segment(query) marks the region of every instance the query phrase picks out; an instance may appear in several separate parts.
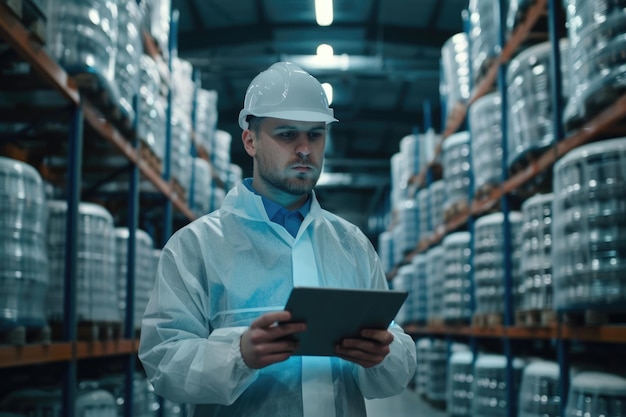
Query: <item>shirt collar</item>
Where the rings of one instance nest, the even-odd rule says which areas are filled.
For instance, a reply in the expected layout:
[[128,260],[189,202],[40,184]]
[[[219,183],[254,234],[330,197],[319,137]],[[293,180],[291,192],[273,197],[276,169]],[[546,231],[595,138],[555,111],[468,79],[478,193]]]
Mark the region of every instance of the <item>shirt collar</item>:
[[271,220],[275,220],[277,215],[282,212],[285,214],[290,212],[299,211],[304,219],[309,212],[311,205],[311,200],[310,195],[307,199],[303,205],[297,209],[291,211],[286,209],[286,208],[264,196],[263,196],[256,192],[252,186],[252,178],[244,178],[243,183],[247,189],[255,194],[260,196],[262,200],[264,206],[269,219]]

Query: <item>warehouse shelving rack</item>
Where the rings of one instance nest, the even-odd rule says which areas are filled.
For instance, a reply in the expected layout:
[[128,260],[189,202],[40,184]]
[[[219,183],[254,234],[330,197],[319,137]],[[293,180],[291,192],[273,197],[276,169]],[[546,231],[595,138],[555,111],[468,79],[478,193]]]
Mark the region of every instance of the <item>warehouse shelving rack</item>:
[[[434,159],[409,182],[416,190],[430,183],[441,153],[443,141],[461,129],[466,121],[467,111],[472,103],[492,91],[506,91],[505,80],[506,66],[520,48],[542,16],[547,16],[550,41],[552,45],[552,78],[556,80],[553,84],[552,98],[556,141],[533,160],[529,160],[524,169],[507,176],[506,153],[503,157],[503,167],[504,177],[500,185],[492,190],[486,197],[476,200],[470,195],[470,203],[466,209],[450,219],[430,236],[422,239],[389,274],[387,278],[392,279],[402,265],[409,263],[413,257],[441,243],[445,236],[460,229],[466,228],[472,231],[474,219],[495,210],[507,213],[509,209],[509,198],[516,192],[550,169],[558,159],[574,148],[612,133],[626,131],[623,125],[626,115],[626,95],[621,96],[599,113],[581,126],[565,134],[562,127],[562,106],[556,97],[560,97],[560,80],[557,23],[557,7],[561,7],[559,0],[536,0],[529,6],[524,19],[506,41],[501,28],[501,52],[491,63],[480,82],[473,88],[470,98],[466,103],[456,103],[453,111],[446,119],[441,142],[436,146]],[[614,347],[626,344],[626,325],[614,324],[592,325],[575,325],[567,323],[561,318],[549,326],[526,327],[513,324],[512,303],[508,302],[502,325],[487,327],[477,327],[469,325],[422,325],[407,323],[404,330],[415,338],[428,337],[443,338],[450,342],[455,339],[468,340],[473,352],[477,353],[477,343],[500,340],[502,353],[507,357],[507,416],[515,416],[512,381],[513,373],[511,365],[515,342],[540,341],[553,348],[562,374],[559,388],[561,415],[565,415],[566,401],[569,387],[570,355],[572,345],[580,343],[595,346],[600,345]],[[511,300],[511,277],[504,277],[507,300]],[[493,0],[494,6],[498,8],[502,23],[505,1]],[[506,99],[503,99],[503,134],[506,135]],[[510,245],[511,235],[507,236],[505,223],[505,241]],[[510,249],[504,257],[510,260]]]
[[[139,342],[133,330],[133,307],[135,230],[138,226],[139,199],[138,182],[140,175],[149,180],[164,198],[163,239],[167,239],[171,233],[173,209],[188,221],[196,217],[172,185],[168,177],[169,149],[166,150],[164,175],[154,170],[142,156],[138,148],[137,138],[121,132],[103,113],[82,94],[76,81],[46,52],[40,38],[20,20],[19,8],[22,2],[0,0],[0,38],[33,72],[36,86],[55,91],[72,111],[67,141],[66,200],[68,204],[64,288],[65,307],[61,340],[43,343],[28,343],[24,345],[0,345],[0,369],[5,369],[48,364],[62,364],[63,416],[73,417],[76,393],[78,361],[89,359],[123,357],[125,364],[125,416],[133,416],[133,379]],[[127,225],[130,231],[128,242],[127,304],[124,333],[120,339],[106,340],[77,340],[76,321],[76,281],[77,231],[78,209],[81,193],[83,138],[83,126],[88,126],[98,137],[92,139],[107,143],[122,155],[126,157],[131,165],[129,172],[129,190],[127,200]],[[145,52],[162,64],[162,58],[157,49],[151,42],[151,38],[144,33]],[[177,11],[172,11],[172,33],[176,34]],[[171,61],[167,69],[159,65],[160,71],[165,80],[169,79],[167,71],[171,71]],[[175,46],[175,36],[170,36],[171,46]]]

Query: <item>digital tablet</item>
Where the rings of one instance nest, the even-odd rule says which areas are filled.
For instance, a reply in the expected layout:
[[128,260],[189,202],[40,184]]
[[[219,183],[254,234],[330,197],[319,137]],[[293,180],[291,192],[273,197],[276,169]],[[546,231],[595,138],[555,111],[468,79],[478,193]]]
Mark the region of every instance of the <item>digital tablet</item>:
[[368,328],[385,329],[389,326],[408,295],[407,291],[332,288],[322,287],[294,287],[284,309],[292,313],[292,322],[307,322],[307,331],[293,335],[301,344],[294,355],[319,356],[334,356],[334,346],[344,338],[358,335],[361,329]]

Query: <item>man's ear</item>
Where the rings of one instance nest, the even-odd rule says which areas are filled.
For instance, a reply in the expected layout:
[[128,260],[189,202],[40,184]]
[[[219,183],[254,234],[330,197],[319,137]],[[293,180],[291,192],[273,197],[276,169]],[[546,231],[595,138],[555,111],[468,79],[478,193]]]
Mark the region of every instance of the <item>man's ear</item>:
[[255,132],[254,132],[249,129],[245,129],[242,133],[242,141],[244,148],[248,154],[249,156],[254,157],[254,156],[256,152],[255,143]]

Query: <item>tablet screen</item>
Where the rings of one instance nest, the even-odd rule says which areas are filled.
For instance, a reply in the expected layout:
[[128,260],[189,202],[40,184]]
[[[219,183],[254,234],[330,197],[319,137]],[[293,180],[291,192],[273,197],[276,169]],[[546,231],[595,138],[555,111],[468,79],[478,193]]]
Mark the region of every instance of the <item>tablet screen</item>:
[[368,328],[385,329],[389,326],[408,295],[407,291],[311,287],[294,287],[284,309],[292,313],[292,322],[307,322],[307,331],[293,335],[301,343],[295,355],[322,356],[334,356],[334,345],[344,338],[358,335],[361,329]]

